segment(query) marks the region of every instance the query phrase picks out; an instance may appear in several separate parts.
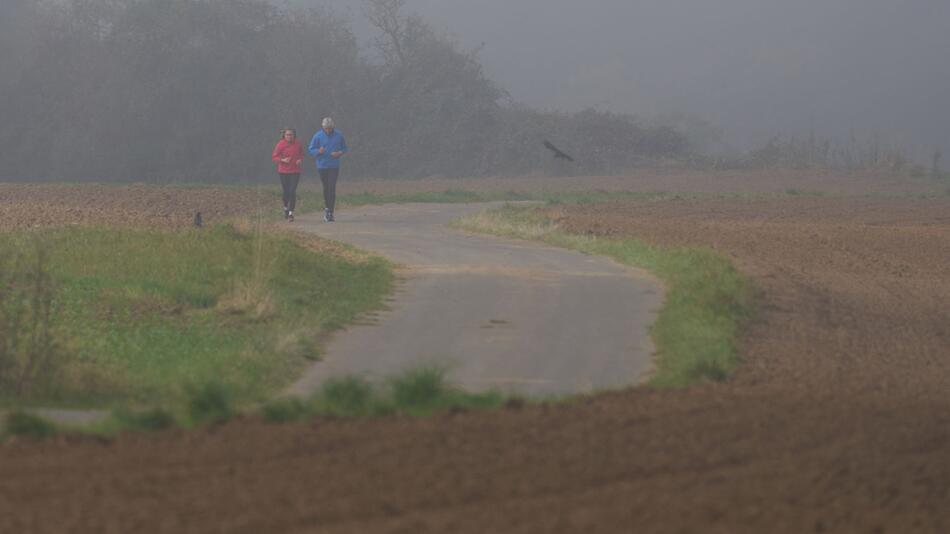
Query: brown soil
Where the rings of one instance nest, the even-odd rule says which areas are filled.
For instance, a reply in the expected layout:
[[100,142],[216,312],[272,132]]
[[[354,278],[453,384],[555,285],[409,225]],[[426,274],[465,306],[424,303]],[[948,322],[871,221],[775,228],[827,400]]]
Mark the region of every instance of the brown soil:
[[19,230],[41,227],[72,225],[92,225],[147,226],[169,228],[180,228],[193,225],[195,214],[201,211],[203,223],[213,223],[229,217],[254,214],[262,205],[265,209],[276,203],[268,193],[247,189],[161,187],[140,185],[122,186],[72,185],[61,184],[51,185],[0,184],[0,231]]
[[[570,177],[531,176],[514,178],[426,179],[402,181],[340,180],[340,193],[367,192],[386,194],[455,190],[532,192],[589,191],[634,191],[639,192],[672,191],[686,193],[747,193],[768,194],[792,192],[858,195],[871,194],[943,194],[948,188],[948,184],[935,182],[929,179],[911,179],[886,173],[835,174],[815,171],[779,170],[763,172],[736,171],[706,172],[663,169],[641,171],[636,174],[624,176]],[[304,187],[314,187],[314,181],[304,180]]]
[[[15,439],[0,448],[0,532],[128,531],[360,532],[950,532],[950,290],[950,197],[924,199],[895,197],[790,197],[781,199],[682,200],[552,209],[567,229],[596,235],[635,236],[663,245],[704,244],[729,255],[756,282],[758,311],[741,336],[742,365],[731,381],[666,392],[646,388],[603,394],[556,406],[512,405],[498,412],[448,414],[427,419],[320,420],[280,425],[246,419],[198,431],[124,436],[112,441],[66,437],[43,443]],[[826,189],[854,193],[852,178],[824,178]],[[777,191],[798,185],[762,179]]]

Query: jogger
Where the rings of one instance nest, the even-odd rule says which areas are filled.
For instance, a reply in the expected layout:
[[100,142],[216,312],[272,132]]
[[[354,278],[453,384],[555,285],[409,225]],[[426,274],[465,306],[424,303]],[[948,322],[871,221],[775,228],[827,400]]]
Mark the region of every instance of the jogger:
[[328,222],[334,221],[334,214],[336,185],[340,167],[340,159],[348,150],[345,140],[341,132],[335,130],[335,125],[332,118],[327,117],[322,120],[322,129],[314,135],[308,149],[310,154],[316,158],[317,167],[323,186],[325,209],[324,220]]
[[292,222],[294,219],[293,213],[296,203],[296,192],[300,177],[301,170],[300,166],[303,156],[303,149],[296,137],[296,130],[287,128],[281,131],[281,137],[272,153],[272,160],[278,164],[277,170],[280,178],[283,194],[283,199],[284,218]]

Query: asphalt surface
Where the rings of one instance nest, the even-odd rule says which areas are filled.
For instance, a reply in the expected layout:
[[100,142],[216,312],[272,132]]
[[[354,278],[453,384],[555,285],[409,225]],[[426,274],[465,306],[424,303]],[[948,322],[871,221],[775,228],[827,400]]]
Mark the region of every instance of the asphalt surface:
[[413,366],[431,364],[447,366],[450,381],[472,391],[492,389],[529,395],[557,395],[582,393],[623,387],[640,382],[649,375],[654,350],[647,332],[663,299],[663,287],[645,272],[622,266],[606,259],[539,244],[464,233],[447,227],[450,220],[489,208],[491,204],[394,204],[341,210],[333,223],[324,222],[321,215],[300,216],[294,224],[303,230],[381,254],[400,266],[401,280],[389,309],[334,335],[327,345],[323,359],[312,366],[285,393],[305,396],[329,378],[352,374],[374,379],[390,376]]

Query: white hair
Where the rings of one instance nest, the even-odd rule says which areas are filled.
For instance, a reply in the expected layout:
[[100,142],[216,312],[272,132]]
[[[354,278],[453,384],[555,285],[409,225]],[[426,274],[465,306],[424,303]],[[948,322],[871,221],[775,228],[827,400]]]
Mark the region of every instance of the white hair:
[[332,118],[328,117],[327,117],[322,120],[322,127],[325,128],[334,128],[335,124]]

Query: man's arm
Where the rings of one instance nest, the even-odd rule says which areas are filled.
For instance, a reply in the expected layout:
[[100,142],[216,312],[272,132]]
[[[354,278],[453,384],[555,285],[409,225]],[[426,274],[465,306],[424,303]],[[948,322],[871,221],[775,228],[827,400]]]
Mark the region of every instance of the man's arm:
[[319,132],[314,135],[312,139],[308,148],[308,152],[315,157],[319,155],[320,142],[319,141]]
[[340,141],[336,151],[330,154],[334,157],[338,158],[348,151],[344,136],[340,133]]

